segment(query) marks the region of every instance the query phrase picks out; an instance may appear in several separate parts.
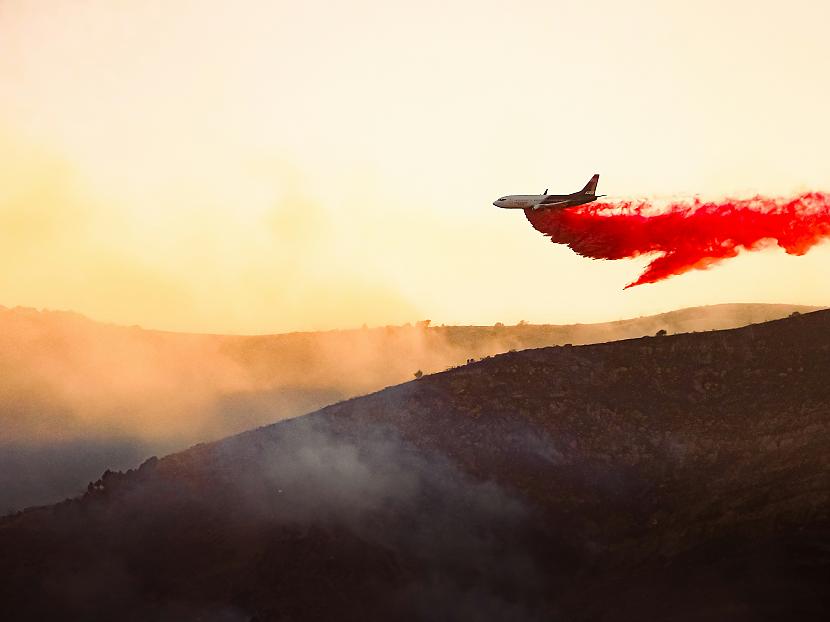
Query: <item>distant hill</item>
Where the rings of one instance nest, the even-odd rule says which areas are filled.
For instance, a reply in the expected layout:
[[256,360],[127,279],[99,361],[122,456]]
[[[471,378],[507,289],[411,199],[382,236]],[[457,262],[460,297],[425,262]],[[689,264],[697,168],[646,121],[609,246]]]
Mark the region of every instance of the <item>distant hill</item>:
[[142,464],[136,471],[104,474],[82,498],[0,519],[0,601],[9,619],[120,620],[650,620],[826,620],[830,611],[830,385],[830,310],[734,330],[644,338],[578,347],[550,347],[501,355],[328,407],[318,412]]
[[580,344],[652,335],[662,329],[668,333],[734,327],[813,309],[791,305],[734,304],[686,309],[655,316],[598,324],[434,327],[426,325],[257,336],[234,336],[182,334],[103,324],[73,313],[0,308],[0,513],[34,504],[52,502],[81,492],[86,483],[106,468],[127,468],[155,453],[169,453],[200,441],[211,440],[267,423],[313,411],[325,405],[410,380],[416,371],[430,373],[503,352],[567,343]]

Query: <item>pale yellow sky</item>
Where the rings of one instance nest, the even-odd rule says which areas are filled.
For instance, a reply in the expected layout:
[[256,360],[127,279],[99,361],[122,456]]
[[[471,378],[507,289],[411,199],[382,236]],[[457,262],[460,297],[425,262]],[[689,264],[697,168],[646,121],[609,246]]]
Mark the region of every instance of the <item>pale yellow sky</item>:
[[443,2],[302,2],[107,0],[1,0],[0,13],[0,304],[74,309],[98,319],[170,329],[230,332],[266,332],[394,323],[430,318],[437,323],[564,322],[616,319],[691,305],[733,301],[830,303],[830,245],[824,244],[803,257],[788,257],[779,248],[746,255],[708,270],[622,291],[648,261],[593,262],[549,243],[529,226],[521,213],[497,210],[490,202],[507,192],[576,191],[594,171],[601,173],[600,190],[615,197],[774,194],[830,189],[828,102],[830,4],[822,2]]

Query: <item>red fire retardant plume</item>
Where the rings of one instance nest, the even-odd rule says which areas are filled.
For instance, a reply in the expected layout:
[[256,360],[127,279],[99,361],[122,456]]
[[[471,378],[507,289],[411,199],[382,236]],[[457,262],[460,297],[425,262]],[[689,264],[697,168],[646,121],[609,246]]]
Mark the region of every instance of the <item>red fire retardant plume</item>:
[[759,197],[741,200],[730,199],[714,202],[694,201],[676,202],[658,207],[646,200],[611,203],[594,203],[562,210],[525,210],[526,217],[535,228],[556,243],[565,244],[581,256],[600,259],[623,259],[654,253],[654,258],[640,277],[625,288],[655,282],[695,269],[705,269],[725,259],[736,256],[741,249],[754,250],[776,243],[789,254],[802,255],[817,243],[830,236],[830,194],[812,192],[788,199]]

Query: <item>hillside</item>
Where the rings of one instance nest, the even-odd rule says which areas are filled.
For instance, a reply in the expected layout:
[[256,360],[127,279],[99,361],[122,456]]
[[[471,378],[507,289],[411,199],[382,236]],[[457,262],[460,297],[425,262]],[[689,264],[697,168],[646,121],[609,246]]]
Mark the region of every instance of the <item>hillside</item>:
[[731,327],[789,315],[809,308],[787,305],[720,305],[602,324],[561,326],[551,325],[429,327],[425,325],[261,336],[235,336],[179,334],[97,323],[73,313],[0,308],[0,514],[29,505],[53,502],[82,492],[84,485],[106,468],[121,469],[134,466],[149,455],[179,450],[200,441],[212,440],[278,420],[306,413],[331,403],[410,380],[416,370],[431,373],[476,358],[508,351],[556,344],[597,342],[654,334],[657,330],[684,331]]
[[429,620],[824,620],[830,609],[830,398],[830,312],[822,311],[736,330],[645,338],[579,347],[552,347],[505,354],[335,405],[310,414],[156,460],[125,474],[107,472],[82,498],[0,519],[0,601],[9,619],[120,620],[322,620],[410,619]]

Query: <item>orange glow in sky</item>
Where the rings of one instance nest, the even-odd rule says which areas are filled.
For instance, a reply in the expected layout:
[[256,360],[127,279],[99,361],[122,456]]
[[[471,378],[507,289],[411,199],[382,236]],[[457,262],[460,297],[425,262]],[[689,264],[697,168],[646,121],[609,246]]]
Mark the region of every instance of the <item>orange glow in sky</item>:
[[101,320],[179,330],[250,333],[396,323],[429,318],[435,323],[589,322],[635,316],[691,305],[741,301],[828,304],[830,249],[826,243],[797,258],[775,247],[667,281],[623,291],[649,263],[648,257],[613,262],[585,259],[533,232],[520,212],[496,209],[490,203],[504,194],[577,191],[594,172],[601,173],[599,190],[614,199],[775,196],[830,190],[827,124],[830,4],[803,0],[788,2],[528,2],[520,8],[505,2],[319,2],[104,0],[4,0],[0,10],[0,303],[75,310]]

